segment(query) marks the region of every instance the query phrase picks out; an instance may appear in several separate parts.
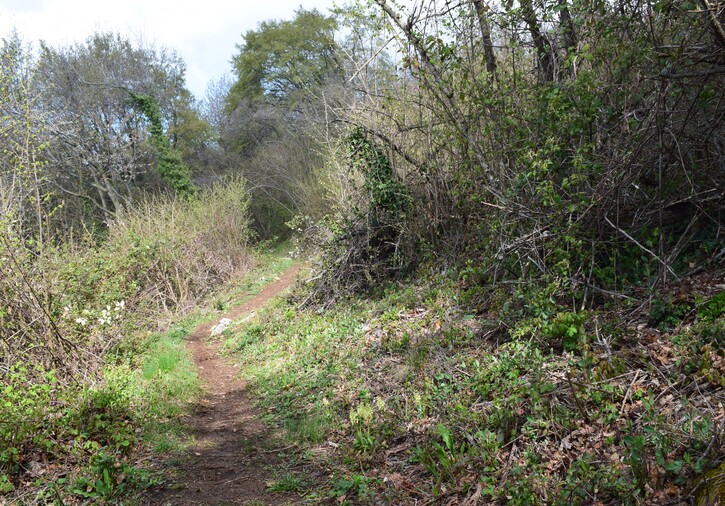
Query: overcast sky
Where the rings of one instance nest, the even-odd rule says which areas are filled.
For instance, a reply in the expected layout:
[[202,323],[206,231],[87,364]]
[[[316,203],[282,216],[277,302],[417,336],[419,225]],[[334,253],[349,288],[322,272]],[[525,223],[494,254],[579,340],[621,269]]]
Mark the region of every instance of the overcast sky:
[[291,19],[300,5],[306,9],[316,8],[326,14],[333,4],[333,0],[128,0],[0,0],[0,37],[6,37],[15,26],[26,42],[35,42],[41,38],[52,45],[82,42],[95,31],[117,31],[135,40],[139,36],[158,46],[166,46],[177,50],[187,64],[187,87],[199,98],[203,97],[208,81],[231,71],[230,61],[243,34],[252,29],[256,29],[259,22],[270,19]]

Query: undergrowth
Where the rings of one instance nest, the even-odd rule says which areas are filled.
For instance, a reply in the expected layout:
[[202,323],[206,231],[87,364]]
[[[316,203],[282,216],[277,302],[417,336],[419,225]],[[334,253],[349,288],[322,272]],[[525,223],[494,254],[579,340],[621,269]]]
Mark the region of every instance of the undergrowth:
[[219,290],[222,283],[245,272],[253,263],[247,219],[247,197],[242,180],[212,187],[187,200],[157,199],[117,215],[104,238],[91,237],[59,244],[48,242],[42,248],[29,239],[23,239],[11,221],[0,221],[0,365],[0,499],[22,504],[116,501],[160,480],[137,456],[140,448],[149,447],[162,452],[178,445],[179,424],[174,419],[199,392],[199,382],[182,340],[194,323],[190,320],[169,330],[171,320],[186,315],[195,304]]
[[132,454],[139,446],[147,444],[159,450],[167,449],[174,430],[174,419],[201,390],[194,366],[185,352],[183,341],[188,329],[176,328],[164,334],[151,334],[143,342],[143,348],[134,360],[120,360],[114,365],[106,365],[92,384],[59,385],[52,371],[32,371],[15,365],[4,382],[1,406],[3,422],[0,426],[0,480],[3,492],[19,503],[71,502],[80,500],[109,501],[132,495],[139,489],[160,483],[161,477],[137,459],[131,459]]
[[692,489],[725,458],[721,444],[725,417],[722,295],[707,282],[680,304],[692,310],[671,309],[667,332],[657,328],[662,319],[650,317],[658,308],[620,306],[578,311],[541,293],[491,293],[484,303],[463,303],[468,289],[460,272],[451,271],[403,285],[391,284],[374,295],[354,297],[325,312],[298,309],[298,298],[276,302],[235,329],[225,347],[242,365],[242,375],[254,384],[268,421],[283,428],[307,462],[328,465],[334,470],[324,492],[308,495],[309,501],[335,500],[340,504],[400,504],[461,502],[507,504],[663,504],[709,493]]

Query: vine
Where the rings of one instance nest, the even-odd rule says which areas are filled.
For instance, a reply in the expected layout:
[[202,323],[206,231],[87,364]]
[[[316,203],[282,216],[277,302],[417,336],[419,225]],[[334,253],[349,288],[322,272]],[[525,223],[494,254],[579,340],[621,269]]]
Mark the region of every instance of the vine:
[[158,159],[158,171],[161,176],[174,190],[177,194],[183,197],[192,197],[196,192],[196,188],[191,180],[189,168],[183,162],[181,154],[173,148],[166,134],[164,133],[160,109],[154,97],[129,91],[132,104],[140,110],[150,123],[151,144],[156,151]]
[[412,204],[411,199],[406,187],[395,177],[390,161],[386,154],[368,138],[366,131],[362,128],[356,128],[349,136],[349,146],[351,153],[352,166],[363,173],[365,189],[369,196],[371,205],[371,209],[378,219],[398,221],[403,221]]

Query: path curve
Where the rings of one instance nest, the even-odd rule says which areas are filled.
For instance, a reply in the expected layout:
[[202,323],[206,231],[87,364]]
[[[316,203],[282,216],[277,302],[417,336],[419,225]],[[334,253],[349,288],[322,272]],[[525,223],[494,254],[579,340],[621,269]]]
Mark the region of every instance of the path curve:
[[188,337],[187,346],[196,365],[206,393],[192,414],[184,421],[196,438],[188,456],[179,464],[176,475],[177,488],[162,488],[152,495],[148,504],[181,506],[192,505],[287,505],[301,502],[299,497],[291,494],[267,493],[267,482],[274,476],[269,468],[284,463],[278,453],[264,446],[270,435],[269,430],[262,421],[244,382],[238,378],[238,369],[220,357],[218,343],[209,341],[211,330],[223,317],[234,321],[262,306],[294,282],[301,267],[296,263],[249,301],[236,307],[210,322],[199,326]]

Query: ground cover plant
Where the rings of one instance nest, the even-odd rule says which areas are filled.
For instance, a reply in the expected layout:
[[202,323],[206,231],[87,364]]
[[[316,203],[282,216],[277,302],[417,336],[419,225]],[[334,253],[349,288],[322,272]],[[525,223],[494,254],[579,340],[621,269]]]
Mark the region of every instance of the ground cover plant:
[[325,313],[297,309],[300,298],[278,303],[238,327],[227,339],[224,347],[242,366],[242,376],[252,381],[270,422],[284,428],[303,462],[328,465],[334,472],[326,485],[308,490],[310,503],[332,500],[350,504],[413,504],[422,500],[436,503],[567,504],[669,504],[692,500],[701,505],[716,494],[718,467],[723,458],[723,358],[720,278],[702,280],[700,291],[678,303],[694,309],[680,314],[669,329],[661,331],[651,313],[661,311],[657,304],[639,308],[628,305],[577,313],[552,303],[547,317],[534,305],[537,293],[514,302],[491,296],[484,307],[464,303],[469,288],[459,272],[417,279],[415,284],[390,284],[372,295],[350,299]]

